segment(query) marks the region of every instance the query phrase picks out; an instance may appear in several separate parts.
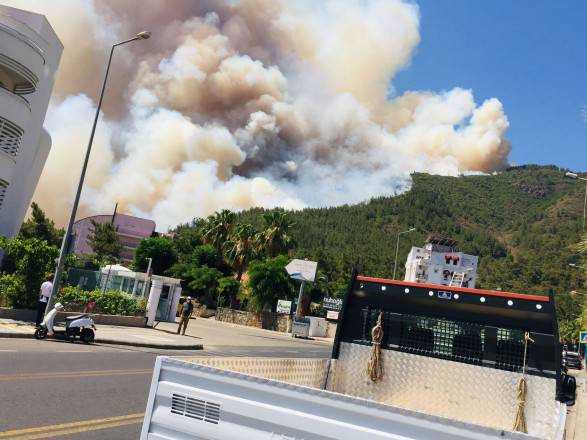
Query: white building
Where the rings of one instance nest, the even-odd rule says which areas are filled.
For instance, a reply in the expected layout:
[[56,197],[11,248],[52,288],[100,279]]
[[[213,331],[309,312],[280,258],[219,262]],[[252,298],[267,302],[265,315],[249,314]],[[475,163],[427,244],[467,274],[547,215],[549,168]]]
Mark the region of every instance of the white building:
[[103,290],[118,290],[137,297],[143,297],[147,299],[147,325],[152,326],[157,321],[163,321],[174,322],[182,290],[180,279],[155,275],[149,275],[145,273],[138,272],[134,272],[127,268],[119,265],[108,265],[101,268],[100,287]]
[[0,5],[0,235],[13,236],[18,232],[30,202],[51,147],[51,138],[42,125],[45,117],[63,47],[45,16],[5,6]]
[[430,237],[423,248],[417,247],[413,247],[408,255],[405,266],[406,271],[404,280],[407,281],[474,288],[476,283],[477,273],[478,257],[455,251],[456,242],[454,240]]

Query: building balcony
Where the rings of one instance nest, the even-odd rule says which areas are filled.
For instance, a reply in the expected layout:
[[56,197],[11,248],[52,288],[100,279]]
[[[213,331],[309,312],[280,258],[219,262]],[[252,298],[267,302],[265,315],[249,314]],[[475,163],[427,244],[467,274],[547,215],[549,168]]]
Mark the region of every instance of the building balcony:
[[25,94],[32,93],[36,90],[40,77],[44,77],[44,71],[46,62],[44,51],[31,35],[35,35],[21,23],[5,15],[0,15],[0,66],[5,72],[9,72],[15,83],[14,92],[18,94]]

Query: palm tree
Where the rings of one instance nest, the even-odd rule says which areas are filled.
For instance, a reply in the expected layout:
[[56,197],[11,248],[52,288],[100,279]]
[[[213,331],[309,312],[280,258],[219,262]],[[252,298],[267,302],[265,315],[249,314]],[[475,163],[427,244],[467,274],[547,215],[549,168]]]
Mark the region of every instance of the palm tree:
[[205,243],[213,245],[220,256],[223,249],[235,224],[235,214],[231,211],[225,209],[208,217],[206,223],[203,227],[203,238]]
[[293,247],[294,243],[292,236],[290,235],[290,231],[294,224],[289,219],[284,211],[274,210],[276,211],[267,212],[263,214],[263,219],[265,224],[264,230],[257,235],[257,241],[260,248],[264,250],[269,258],[273,258],[282,253],[287,251]]
[[248,224],[241,224],[236,226],[228,242],[226,242],[226,255],[228,260],[233,267],[236,273],[236,278],[240,283],[243,273],[245,272],[249,262],[255,257],[255,231],[252,225]]

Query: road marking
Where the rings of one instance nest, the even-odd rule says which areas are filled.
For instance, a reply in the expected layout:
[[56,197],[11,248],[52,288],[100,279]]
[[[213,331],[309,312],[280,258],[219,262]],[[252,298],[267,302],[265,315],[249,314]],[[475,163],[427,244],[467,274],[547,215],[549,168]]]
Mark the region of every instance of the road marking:
[[153,370],[151,369],[138,369],[136,370],[113,370],[91,371],[62,372],[46,373],[30,373],[7,375],[0,375],[0,382],[30,380],[40,379],[57,378],[93,377],[121,375],[152,374]]
[[8,431],[0,432],[0,439],[7,440],[30,440],[50,438],[78,433],[111,428],[140,423],[143,421],[144,413],[138,413],[121,416],[75,422],[12,430]]
[[17,352],[17,350],[1,349],[0,348],[0,352]]

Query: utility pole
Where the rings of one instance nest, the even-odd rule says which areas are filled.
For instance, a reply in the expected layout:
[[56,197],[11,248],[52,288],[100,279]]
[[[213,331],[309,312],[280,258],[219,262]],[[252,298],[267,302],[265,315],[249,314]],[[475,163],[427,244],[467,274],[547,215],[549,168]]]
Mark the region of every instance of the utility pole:
[[398,254],[399,250],[399,246],[400,236],[404,234],[412,232],[416,230],[416,228],[412,227],[411,228],[405,231],[400,232],[397,234],[396,247],[393,275],[392,279],[395,279],[396,273]]
[[300,286],[298,300],[298,302],[296,310],[296,318],[298,318],[302,316],[301,311],[302,313],[302,308],[301,306],[304,292],[305,282],[306,281],[302,280]]
[[45,313],[47,313],[51,310],[54,299],[58,293],[62,275],[63,267],[67,253],[69,252],[69,247],[74,223],[80,199],[86,172],[92,147],[95,133],[107,83],[110,68],[115,48],[128,43],[139,40],[144,40],[150,38],[150,32],[144,31],[139,33],[133,38],[114,44],[111,48],[106,70],[102,85],[98,103],[88,144],[77,188],[76,193],[69,220],[63,240],[55,272],[52,291],[46,306]]

